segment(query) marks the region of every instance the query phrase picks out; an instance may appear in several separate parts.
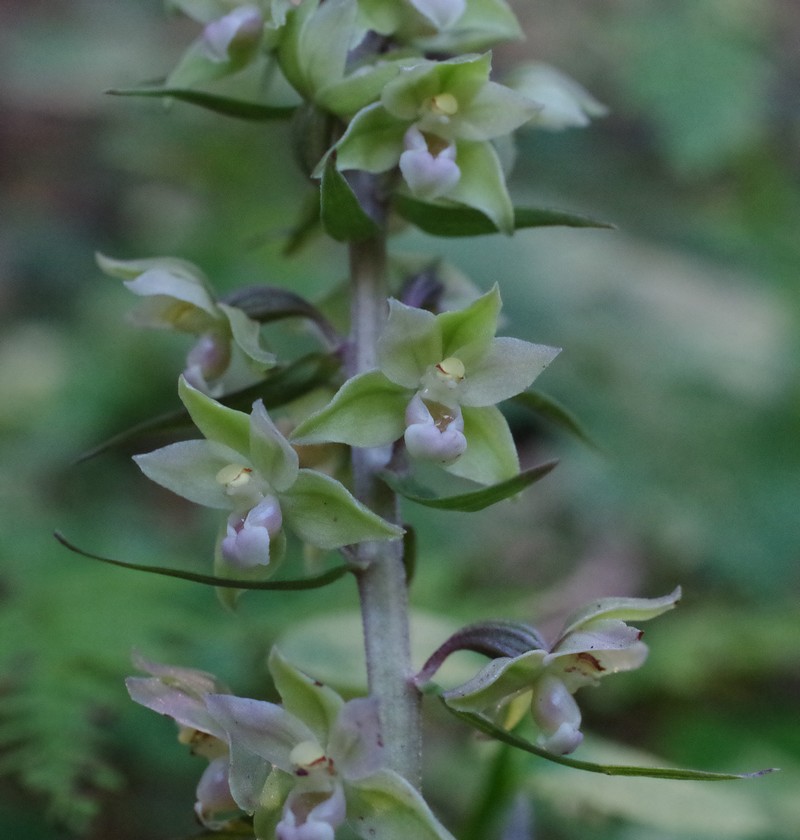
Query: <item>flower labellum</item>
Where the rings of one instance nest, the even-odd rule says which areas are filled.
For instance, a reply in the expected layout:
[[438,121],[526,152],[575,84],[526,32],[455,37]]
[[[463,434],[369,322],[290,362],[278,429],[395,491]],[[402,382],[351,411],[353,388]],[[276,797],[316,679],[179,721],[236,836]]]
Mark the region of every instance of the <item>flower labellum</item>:
[[204,28],[202,40],[210,59],[219,62],[227,62],[232,60],[245,63],[258,46],[262,36],[264,20],[259,9],[251,5],[244,5],[236,8],[228,14],[209,23]]

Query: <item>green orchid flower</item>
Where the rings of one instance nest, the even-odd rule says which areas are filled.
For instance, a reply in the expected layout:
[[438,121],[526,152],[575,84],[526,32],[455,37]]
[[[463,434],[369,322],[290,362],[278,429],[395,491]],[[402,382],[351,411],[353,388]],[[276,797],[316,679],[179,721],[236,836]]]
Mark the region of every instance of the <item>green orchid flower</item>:
[[[453,840],[451,836],[436,819],[418,792],[401,776],[383,767],[383,750],[377,704],[372,698],[357,698],[346,702],[334,691],[296,669],[273,648],[268,665],[283,705],[224,694],[210,694],[204,699],[208,714],[226,734],[230,750],[229,787],[242,809],[254,814],[254,829],[258,840],[333,840],[337,828],[347,823],[357,836],[369,840]],[[264,773],[255,770],[259,763],[269,774],[264,785]]]
[[402,67],[383,88],[378,101],[364,107],[354,116],[341,140],[334,146],[338,170],[361,170],[377,174],[398,166],[408,191],[425,200],[445,199],[478,209],[490,218],[501,231],[511,233],[514,227],[514,216],[501,164],[491,140],[505,136],[531,119],[536,114],[537,106],[524,95],[489,80],[492,59],[488,53],[480,56],[467,55],[440,62],[423,60],[411,67]]
[[402,438],[410,456],[438,463],[451,473],[489,485],[509,478],[519,473],[519,462],[508,424],[495,404],[511,397],[526,389],[557,355],[558,349],[513,338],[495,338],[501,300],[497,286],[462,310],[435,314],[391,300],[389,318],[378,343],[378,369],[357,375],[343,385],[328,406],[303,421],[294,432],[296,443],[340,442],[363,447],[380,447]]
[[98,265],[107,275],[123,280],[126,288],[142,298],[142,303],[131,315],[132,322],[138,326],[159,329],[169,329],[196,336],[198,340],[188,354],[183,375],[196,388],[215,396],[252,384],[262,378],[265,371],[274,366],[276,360],[274,354],[263,348],[260,339],[260,324],[246,315],[241,309],[216,301],[207,279],[198,267],[186,261],[166,257],[128,261],[116,260],[97,254]]
[[[571,616],[553,645],[537,644],[521,653],[493,658],[470,682],[443,693],[443,700],[455,710],[480,713],[502,718],[507,728],[513,727],[528,708],[539,731],[538,744],[556,754],[569,754],[582,742],[581,713],[573,695],[581,687],[597,684],[602,677],[640,667],[647,657],[647,647],[641,640],[643,632],[625,622],[649,620],[673,608],[680,599],[681,591],[679,587],[669,595],[658,598],[607,598],[590,603]],[[427,682],[447,655],[458,649],[473,649],[484,653],[493,647],[499,628],[505,639],[513,639],[512,647],[525,637],[539,639],[534,630],[520,626],[511,634],[508,624],[488,626],[483,634],[479,627],[465,629],[440,648],[424,667],[418,682]],[[459,643],[455,637],[463,638],[467,643]]]
[[179,442],[133,458],[145,475],[170,490],[198,504],[230,512],[218,549],[218,573],[231,577],[241,576],[242,571],[271,572],[283,553],[285,525],[305,542],[322,549],[334,549],[361,541],[398,539],[404,531],[377,516],[354,498],[344,486],[330,476],[300,467],[297,453],[276,428],[261,401],[256,402],[250,415],[223,406],[191,386],[182,376],[179,387],[180,398],[205,439]]

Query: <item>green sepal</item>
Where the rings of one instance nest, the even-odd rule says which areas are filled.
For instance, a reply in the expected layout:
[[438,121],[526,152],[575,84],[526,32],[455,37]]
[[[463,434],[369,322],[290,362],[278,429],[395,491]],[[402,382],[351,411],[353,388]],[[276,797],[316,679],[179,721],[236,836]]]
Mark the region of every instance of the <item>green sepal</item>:
[[768,768],[753,772],[737,774],[675,768],[616,765],[606,765],[574,759],[552,753],[496,725],[482,715],[456,710],[443,702],[448,711],[463,722],[483,733],[510,745],[555,763],[581,770],[612,776],[633,776],[676,780],[721,781],[752,779],[776,772],[776,768]]
[[313,731],[319,743],[326,744],[330,732],[343,704],[342,698],[332,689],[298,670],[273,647],[268,658],[268,667],[276,688],[286,709],[299,718]]
[[402,479],[390,472],[384,470],[379,477],[396,493],[408,500],[426,507],[465,512],[476,512],[518,494],[528,486],[544,477],[556,467],[558,460],[553,460],[524,471],[511,479],[471,492],[445,497],[437,497],[425,488],[408,479]]
[[462,411],[464,422],[464,434],[468,442],[466,451],[452,464],[444,468],[449,472],[482,484],[492,485],[514,478],[519,472],[519,461],[514,442],[507,421],[496,406],[489,406],[477,408],[463,406]]
[[319,105],[329,111],[341,116],[347,116],[355,113],[378,99],[385,85],[395,77],[402,68],[419,62],[418,56],[404,56],[388,60],[384,58],[375,65],[358,69],[343,79],[327,86],[318,92],[316,100]]
[[349,379],[340,389],[328,405],[305,420],[293,432],[292,441],[299,444],[336,442],[365,447],[386,445],[402,437],[405,429],[404,414],[410,398],[408,391],[392,383],[379,371],[369,371]]
[[468,369],[472,363],[477,362],[494,339],[502,303],[498,287],[496,283],[491,289],[464,308],[445,312],[437,316],[436,320],[441,336],[443,357],[454,355],[458,356]]
[[503,702],[522,694],[531,693],[536,680],[542,673],[544,668],[543,661],[547,655],[547,650],[536,648],[513,657],[505,656],[496,657],[489,662],[467,683],[445,692],[441,695],[448,708],[464,712],[477,713],[490,708],[499,708]]
[[365,778],[350,783],[347,788],[347,813],[350,824],[357,835],[365,840],[453,840],[453,836],[441,825],[417,790],[398,774],[388,770],[382,770]]
[[[436,203],[426,202],[406,194],[398,193],[393,200],[393,209],[403,218],[428,234],[443,237],[462,237],[495,234],[501,231],[486,214],[475,208],[446,203]],[[515,230],[538,227],[557,226],[614,229],[613,225],[585,216],[548,208],[533,208],[515,207],[513,226]]]
[[124,88],[106,90],[107,94],[117,96],[156,98],[179,101],[197,106],[225,116],[251,121],[266,121],[278,119],[287,119],[292,116],[296,109],[296,105],[273,106],[188,88],[168,86]]
[[628,622],[638,622],[652,619],[675,607],[681,598],[682,593],[680,586],[668,595],[657,598],[637,598],[615,597],[599,599],[582,607],[567,619],[562,634],[562,638],[580,626],[591,622],[612,620]]
[[249,454],[253,465],[276,493],[281,494],[293,485],[298,475],[299,461],[298,454],[285,437],[281,434],[268,414],[261,400],[254,404],[250,417]]
[[505,178],[499,158],[490,141],[473,141],[459,140],[456,144],[457,152],[456,161],[461,171],[461,177],[454,187],[448,192],[448,197],[454,201],[475,209],[487,216],[500,232],[509,235],[513,233],[515,220],[513,207],[505,182]]
[[490,48],[500,42],[524,39],[524,34],[514,13],[505,0],[468,0],[464,13],[453,27],[429,37],[422,37],[415,39],[415,43],[427,52],[439,52],[454,53],[475,52]]
[[598,449],[598,447],[572,413],[555,399],[535,389],[532,389],[511,397],[511,401],[533,412],[574,436],[593,449]]
[[351,121],[345,133],[335,148],[337,168],[341,170],[356,169],[373,173],[384,172],[395,166],[404,150],[404,136],[409,126],[408,122],[391,115],[380,103],[375,103],[360,110]]
[[362,207],[356,195],[344,177],[336,168],[333,156],[329,156],[322,176],[320,198],[320,216],[324,229],[334,239],[340,242],[359,242],[377,236],[381,229]]
[[72,552],[87,558],[118,567],[186,580],[214,587],[247,590],[266,590],[281,591],[304,590],[319,588],[329,585],[348,573],[349,568],[342,565],[335,567],[324,573],[311,577],[291,580],[269,581],[257,581],[227,578],[190,572],[182,570],[128,562],[105,557],[85,551],[69,541],[57,530],[54,535],[57,541]]
[[296,777],[277,768],[273,768],[268,777],[260,797],[259,805],[254,814],[254,827],[258,838],[275,838],[276,828],[282,817],[282,810],[284,802],[297,782]]
[[306,100],[315,101],[317,92],[330,85],[343,79],[347,57],[351,44],[357,12],[356,0],[326,0],[325,4],[317,0],[304,0],[298,6],[287,13],[285,25],[277,49],[278,60],[288,81]]
[[288,490],[280,494],[280,503],[285,522],[304,541],[323,549],[332,549],[369,540],[399,539],[403,534],[402,528],[387,522],[355,499],[343,485],[329,476],[312,470],[300,469],[296,480]]
[[[329,382],[341,365],[337,356],[314,353],[300,358],[289,366],[276,368],[261,382],[221,398],[217,401],[228,407],[249,410],[255,400],[261,398],[269,410],[286,404]],[[155,433],[180,432],[188,430],[191,426],[190,414],[184,409],[177,409],[143,421],[117,434],[75,458],[75,463],[80,463],[137,438]]]
[[251,361],[255,362],[257,366],[263,370],[267,370],[276,364],[276,358],[275,354],[267,350],[261,345],[260,334],[260,323],[250,318],[242,309],[223,303],[217,303],[218,308],[225,314],[229,324],[233,341]]
[[248,415],[223,405],[192,386],[181,375],[178,387],[179,395],[192,420],[207,440],[223,444],[247,457],[250,449],[250,419]]

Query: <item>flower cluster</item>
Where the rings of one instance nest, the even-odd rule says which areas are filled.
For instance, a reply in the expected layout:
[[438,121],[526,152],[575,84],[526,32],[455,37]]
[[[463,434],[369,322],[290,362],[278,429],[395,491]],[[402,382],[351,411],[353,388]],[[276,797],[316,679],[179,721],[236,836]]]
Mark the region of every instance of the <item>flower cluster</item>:
[[220,817],[239,810],[254,815],[254,827],[259,840],[333,840],[336,829],[346,822],[362,838],[412,836],[417,840],[453,840],[435,818],[418,792],[402,777],[384,767],[383,746],[376,702],[371,698],[357,698],[346,702],[334,691],[296,669],[273,648],[268,667],[283,704],[233,696],[211,675],[190,669],[158,665],[138,657],[135,664],[152,676],[129,678],[126,683],[131,697],[137,702],[178,722],[180,740],[211,760],[198,785],[196,813],[211,828],[225,827]]

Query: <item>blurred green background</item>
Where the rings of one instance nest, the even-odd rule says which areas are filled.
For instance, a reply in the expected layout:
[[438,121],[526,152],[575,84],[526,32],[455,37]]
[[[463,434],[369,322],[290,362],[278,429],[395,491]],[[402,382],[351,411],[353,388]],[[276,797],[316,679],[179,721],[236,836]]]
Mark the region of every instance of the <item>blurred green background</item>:
[[[581,693],[589,737],[579,756],[628,762],[636,750],[705,769],[742,771],[780,765],[781,775],[725,785],[603,778],[564,770],[475,741],[431,702],[427,791],[438,812],[462,840],[669,840],[794,838],[800,821],[800,574],[800,386],[800,7],[792,0],[542,0],[516,4],[529,39],[495,52],[497,71],[524,57],[548,61],[574,76],[611,108],[611,115],[584,131],[521,134],[513,190],[518,201],[587,213],[616,224],[616,231],[547,230],[455,243],[407,231],[395,239],[398,251],[442,253],[483,288],[500,282],[508,320],[504,332],[565,348],[538,385],[573,410],[599,448],[594,451],[528,415],[510,413],[526,465],[557,456],[560,468],[518,500],[472,516],[404,510],[419,532],[419,566],[413,592],[422,657],[452,627],[484,617],[519,618],[553,629],[572,606],[602,594],[662,595],[681,582],[686,596],[678,610],[646,627],[652,655],[646,668]],[[309,188],[294,170],[287,127],[242,124],[192,109],[103,96],[104,89],[162,77],[196,32],[192,24],[165,16],[159,0],[0,3],[0,512],[0,835],[35,840],[83,835],[96,840],[160,840],[192,834],[193,789],[204,762],[183,753],[170,723],[128,701],[123,685],[133,647],[151,657],[215,671],[240,694],[268,695],[264,653],[291,626],[286,645],[324,670],[338,656],[297,620],[328,628],[352,627],[357,593],[347,580],[321,593],[250,593],[233,616],[203,587],[102,566],[68,553],[50,535],[56,527],[88,550],[132,561],[209,570],[215,518],[148,484],[128,458],[159,443],[148,440],[75,466],[75,456],[121,429],[176,405],[174,383],[188,346],[179,336],[137,332],[124,321],[133,298],[94,267],[95,250],[123,259],[168,254],[198,262],[222,293],[248,282],[283,284],[312,297],[324,296],[347,272],[344,249],[318,241],[290,261],[281,255],[284,236]],[[338,671],[345,688],[357,687],[359,676]]]

